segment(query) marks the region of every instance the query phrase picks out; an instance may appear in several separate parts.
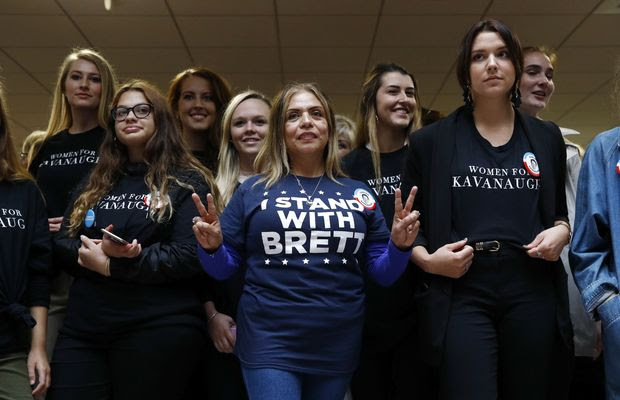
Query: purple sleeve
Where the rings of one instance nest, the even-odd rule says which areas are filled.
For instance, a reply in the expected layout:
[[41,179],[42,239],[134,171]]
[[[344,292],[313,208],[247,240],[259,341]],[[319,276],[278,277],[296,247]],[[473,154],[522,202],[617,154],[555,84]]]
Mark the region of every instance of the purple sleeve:
[[391,286],[401,275],[407,266],[411,253],[411,249],[402,251],[395,246],[391,240],[387,244],[384,242],[370,242],[366,244],[366,255],[369,275],[381,286]]
[[208,253],[199,243],[197,246],[198,256],[202,267],[204,271],[217,280],[225,280],[231,277],[239,268],[241,264],[241,256],[232,248],[228,249],[224,243],[213,253]]

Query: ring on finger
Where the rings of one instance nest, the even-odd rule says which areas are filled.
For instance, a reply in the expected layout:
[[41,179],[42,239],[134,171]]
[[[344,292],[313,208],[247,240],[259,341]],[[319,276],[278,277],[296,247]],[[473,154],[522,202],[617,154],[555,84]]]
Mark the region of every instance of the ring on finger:
[[540,251],[538,250],[537,249],[536,254],[538,258],[542,258],[542,255]]
[[192,224],[194,225],[198,222],[200,221],[200,217],[196,216],[192,218]]

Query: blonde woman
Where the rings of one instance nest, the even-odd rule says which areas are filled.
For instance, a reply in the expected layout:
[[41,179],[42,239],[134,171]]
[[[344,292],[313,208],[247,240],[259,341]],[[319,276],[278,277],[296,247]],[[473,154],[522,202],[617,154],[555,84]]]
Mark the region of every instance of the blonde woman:
[[[377,64],[368,75],[363,85],[358,128],[354,149],[343,159],[343,170],[352,178],[364,182],[377,198],[389,227],[394,213],[395,192],[400,186],[402,166],[406,155],[408,134],[421,126],[421,108],[418,85],[413,75],[398,64]],[[412,269],[407,269],[395,284],[387,289],[371,281],[367,282],[365,322],[360,364],[353,377],[351,387],[354,399],[389,399],[396,395],[405,398],[415,397],[416,385],[412,384],[412,377],[416,377],[414,325],[415,318],[413,292],[414,282]]]
[[28,135],[24,140],[22,144],[20,155],[20,160],[23,166],[27,168],[35,154],[37,153],[41,146],[46,135],[46,131],[39,130],[35,130]]
[[237,314],[237,339],[234,350],[240,361],[249,397],[253,399],[342,399],[358,359],[363,319],[363,270],[384,285],[390,285],[404,271],[417,230],[417,212],[411,212],[415,189],[411,193],[404,208],[398,197],[391,238],[375,198],[362,183],[344,177],[340,169],[334,114],[326,97],[315,84],[289,84],[276,96],[270,118],[270,131],[255,163],[261,175],[248,179],[237,190],[219,220],[211,196],[207,197],[208,211],[197,196],[193,196],[201,216],[193,228],[199,243],[199,256],[204,269],[216,279],[226,279],[242,267],[247,267],[246,279]]
[[[223,199],[224,204],[228,203],[237,187],[254,174],[254,161],[269,129],[269,115],[271,104],[267,97],[255,91],[248,90],[233,97],[223,113],[222,126],[222,138],[220,148],[220,158],[216,183]],[[236,318],[238,302],[243,289],[245,270],[241,270],[231,278],[214,285],[214,300],[206,303],[209,333],[216,351],[208,356],[207,365],[206,385],[209,399],[235,400],[247,398],[238,360],[232,353],[236,338]]]
[[354,122],[349,118],[347,116],[336,114],[335,118],[336,124],[336,131],[338,138],[339,156],[342,158],[346,156],[352,149],[352,145],[355,139],[355,134],[356,130]]
[[[71,195],[76,186],[89,172],[97,162],[99,155],[99,149],[104,137],[109,105],[116,86],[116,76],[109,62],[99,53],[90,49],[76,49],[66,57],[60,67],[55,89],[50,116],[46,133],[40,148],[30,163],[29,170],[34,177],[45,199],[49,218],[49,229],[53,234],[59,231]],[[52,282],[51,301],[49,313],[48,350],[51,356],[58,331],[64,318],[71,279],[66,273],[62,272],[62,266],[55,263],[53,267],[54,278]]]

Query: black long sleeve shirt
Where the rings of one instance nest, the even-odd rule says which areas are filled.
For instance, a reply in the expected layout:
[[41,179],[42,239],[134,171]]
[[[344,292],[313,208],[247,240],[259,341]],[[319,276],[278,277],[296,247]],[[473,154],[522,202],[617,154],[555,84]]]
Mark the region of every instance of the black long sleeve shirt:
[[42,197],[33,181],[20,180],[22,181],[0,181],[0,355],[26,350],[30,347],[28,330],[34,326],[35,322],[29,311],[29,307],[38,306],[49,307],[49,272],[52,250],[45,207]]

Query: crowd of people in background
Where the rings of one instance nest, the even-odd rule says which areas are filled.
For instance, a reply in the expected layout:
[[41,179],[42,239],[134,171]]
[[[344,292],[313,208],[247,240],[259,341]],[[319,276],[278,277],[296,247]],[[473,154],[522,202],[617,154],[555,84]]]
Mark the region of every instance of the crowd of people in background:
[[[327,93],[316,83],[289,83],[272,99],[253,89],[234,94],[225,78],[205,67],[188,68],[172,78],[166,96],[150,83],[136,78],[119,84],[114,68],[99,51],[74,49],[60,65],[47,128],[27,136],[18,155],[9,127],[7,103],[0,86],[0,400],[47,399],[51,400],[320,399],[620,399],[620,229],[620,127],[599,134],[585,152],[567,137],[575,132],[540,117],[553,95],[556,54],[543,47],[522,47],[516,34],[500,20],[486,20],[475,23],[462,38],[455,69],[465,104],[446,116],[422,107],[418,80],[405,67],[388,62],[375,65],[363,81],[356,123],[335,111]],[[615,87],[620,97],[620,73]]]

